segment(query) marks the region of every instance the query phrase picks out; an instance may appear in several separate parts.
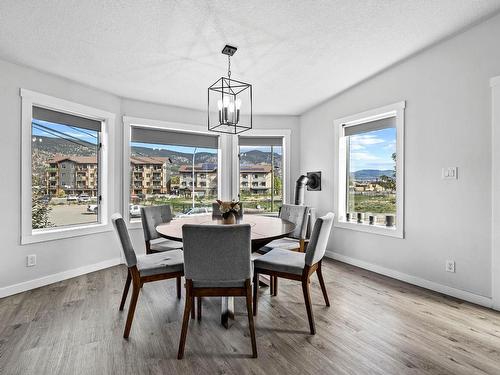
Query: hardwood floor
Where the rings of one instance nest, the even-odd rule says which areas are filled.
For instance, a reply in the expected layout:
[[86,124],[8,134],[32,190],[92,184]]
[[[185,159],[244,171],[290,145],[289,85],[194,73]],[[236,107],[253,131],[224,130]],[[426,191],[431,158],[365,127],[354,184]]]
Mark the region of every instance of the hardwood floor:
[[121,266],[97,272],[6,298],[0,300],[0,374],[160,374],[191,373],[316,374],[500,374],[500,313],[457,300],[338,262],[324,261],[323,272],[330,298],[331,308],[325,307],[317,277],[313,277],[312,296],[317,332],[315,336],[310,335],[300,282],[280,280],[279,296],[270,297],[268,287],[259,291],[259,313],[255,320],[259,358],[252,360],[244,297],[236,299],[236,318],[228,331],[220,325],[220,298],[204,298],[203,321],[190,321],[184,360],[176,359],[185,294],[177,301],[175,280],[146,284],[142,290],[129,340],[122,339],[127,310],[118,311],[127,268]]

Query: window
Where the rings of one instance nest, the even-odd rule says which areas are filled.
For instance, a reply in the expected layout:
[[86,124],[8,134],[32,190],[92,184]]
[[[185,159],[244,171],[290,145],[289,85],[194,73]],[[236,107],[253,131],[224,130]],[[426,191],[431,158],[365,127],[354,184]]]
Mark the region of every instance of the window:
[[336,225],[341,227],[401,237],[403,236],[403,207],[402,203],[403,195],[403,115],[404,103],[401,103],[336,121],[336,128],[339,164],[337,169],[336,210],[338,214]]
[[107,175],[107,154],[103,150],[108,147],[109,131],[108,124],[114,121],[114,115],[103,111],[22,89],[22,194],[22,244],[55,239],[96,232],[110,229],[107,225],[108,206],[102,203],[107,195],[107,188],[112,178],[108,176],[101,181],[100,176]]
[[[219,195],[218,176],[219,155],[218,136],[210,134],[191,132],[185,132],[145,126],[133,125],[130,127],[129,152],[130,164],[128,174],[130,178],[130,194],[128,203],[129,207],[133,205],[146,206],[166,204],[170,205],[174,215],[193,214],[196,207],[199,212],[207,212]],[[138,211],[130,210],[129,215],[131,220],[135,219],[139,220]],[[142,171],[145,167],[149,170],[146,174],[147,182],[143,177]]]
[[278,212],[280,206],[282,205],[284,192],[283,187],[284,176],[283,171],[283,137],[255,137],[239,136],[239,170],[240,174],[239,191],[239,198],[244,204],[245,212],[254,213]]

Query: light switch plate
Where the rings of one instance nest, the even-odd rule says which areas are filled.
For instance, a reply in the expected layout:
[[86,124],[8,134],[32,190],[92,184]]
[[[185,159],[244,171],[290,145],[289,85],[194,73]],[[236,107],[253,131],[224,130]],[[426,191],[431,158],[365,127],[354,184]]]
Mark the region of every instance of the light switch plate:
[[446,269],[446,272],[450,272],[455,273],[455,261],[451,260],[447,260],[445,265]]
[[36,254],[31,254],[26,257],[26,266],[28,267],[32,267],[36,265]]
[[452,180],[458,179],[458,168],[456,167],[446,167],[442,168],[442,179],[454,179]]

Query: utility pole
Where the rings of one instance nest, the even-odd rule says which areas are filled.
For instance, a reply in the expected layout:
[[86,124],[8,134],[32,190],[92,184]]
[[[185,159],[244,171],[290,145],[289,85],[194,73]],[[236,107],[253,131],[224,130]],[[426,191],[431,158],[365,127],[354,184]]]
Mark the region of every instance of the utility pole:
[[195,206],[195,158],[197,150],[197,147],[195,147],[193,152],[192,163],[192,208],[196,207]]

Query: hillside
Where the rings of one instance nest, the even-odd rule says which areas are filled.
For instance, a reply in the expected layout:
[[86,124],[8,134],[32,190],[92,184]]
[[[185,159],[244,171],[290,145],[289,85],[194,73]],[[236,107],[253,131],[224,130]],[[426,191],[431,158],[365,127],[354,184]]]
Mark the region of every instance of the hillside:
[[355,180],[360,181],[374,181],[378,179],[383,175],[391,177],[393,176],[394,172],[393,170],[378,170],[367,169],[363,170],[355,171],[355,172],[351,174]]

